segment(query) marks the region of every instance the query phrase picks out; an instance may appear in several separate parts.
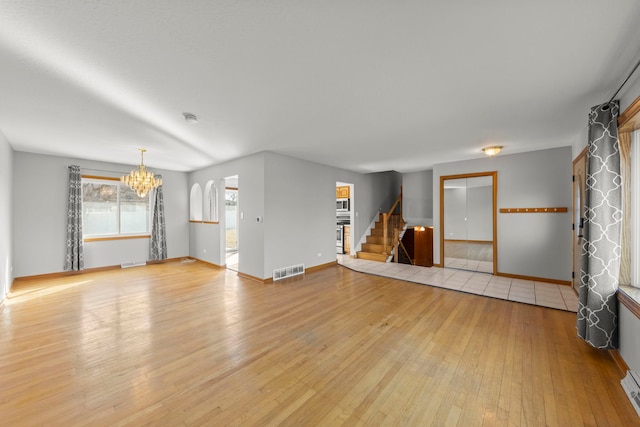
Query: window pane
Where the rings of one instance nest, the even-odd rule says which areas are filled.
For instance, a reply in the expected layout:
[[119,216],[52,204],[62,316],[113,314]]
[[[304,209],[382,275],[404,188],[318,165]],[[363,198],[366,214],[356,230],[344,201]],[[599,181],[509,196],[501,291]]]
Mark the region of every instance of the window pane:
[[149,194],[144,197],[139,197],[136,192],[126,185],[121,185],[120,205],[121,213],[121,234],[144,233],[149,232]]
[[107,184],[89,183],[85,182],[82,184],[83,198],[83,233],[85,236],[96,235],[118,234],[118,230],[117,221],[118,217],[117,206],[117,196],[118,184]]

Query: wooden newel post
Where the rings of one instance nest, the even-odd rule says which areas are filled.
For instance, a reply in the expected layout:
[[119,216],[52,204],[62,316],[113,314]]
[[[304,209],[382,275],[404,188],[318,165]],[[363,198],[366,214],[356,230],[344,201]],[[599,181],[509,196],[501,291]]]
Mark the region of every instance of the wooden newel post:
[[399,213],[399,217],[401,221],[403,217],[403,210],[402,212],[403,206],[403,201],[402,203],[403,197],[403,188],[404,187],[400,186],[400,196]]

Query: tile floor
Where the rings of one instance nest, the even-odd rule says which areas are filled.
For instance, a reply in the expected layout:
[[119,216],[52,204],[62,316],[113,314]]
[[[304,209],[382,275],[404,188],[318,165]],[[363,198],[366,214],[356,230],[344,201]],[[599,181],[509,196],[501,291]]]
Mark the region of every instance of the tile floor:
[[463,259],[449,257],[445,257],[445,267],[453,268],[458,269],[464,269],[471,270],[488,273],[493,273],[493,262]]
[[232,270],[237,272],[238,271],[238,267],[239,257],[238,251],[234,251],[230,252],[227,252],[226,257],[226,263],[225,265],[227,269]]
[[577,296],[571,286],[560,285],[496,276],[486,273],[461,270],[451,268],[425,267],[394,263],[384,263],[352,258],[348,256],[338,255],[338,263],[355,271],[382,276],[485,296],[563,310],[577,312],[578,303]]

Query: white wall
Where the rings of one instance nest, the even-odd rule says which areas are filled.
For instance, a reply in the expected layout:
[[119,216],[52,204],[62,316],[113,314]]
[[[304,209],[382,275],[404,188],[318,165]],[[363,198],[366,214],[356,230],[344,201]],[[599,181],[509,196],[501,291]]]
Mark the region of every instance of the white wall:
[[[239,209],[243,216],[239,225],[239,272],[263,279],[271,277],[274,269],[302,263],[308,268],[335,261],[335,182],[353,183],[352,208],[355,212],[352,230],[356,242],[366,232],[371,221],[379,211],[389,209],[400,191],[400,174],[393,172],[370,174],[361,174],[314,163],[269,152],[263,152],[192,172],[189,177],[189,188],[196,182],[203,186],[209,179],[220,180],[227,176],[238,175],[239,199]],[[190,255],[218,265],[224,264],[224,249],[220,243],[222,239],[220,230],[224,230],[224,219],[221,215],[220,223],[205,231],[206,225],[191,224]],[[219,206],[224,206],[223,195]]]
[[214,180],[218,189],[219,224],[190,224],[190,244],[189,252],[191,256],[217,265],[225,265],[224,232],[225,228],[224,201],[225,189],[224,177],[238,175],[238,210],[244,214],[238,225],[239,266],[239,272],[261,279],[264,278],[264,223],[257,222],[256,218],[265,216],[264,199],[264,152],[251,155],[189,173],[188,181],[189,188],[198,182],[203,189],[209,180]]
[[[133,167],[129,165],[122,165],[78,159],[19,152],[14,152],[13,184],[14,198],[13,212],[14,234],[14,276],[19,277],[58,272],[63,270],[65,254],[66,202],[68,178],[68,165],[80,165],[84,173],[108,176],[115,176],[128,173]],[[162,175],[167,233],[168,258],[188,256],[188,196],[187,175],[181,172],[152,169]],[[123,262],[148,260],[148,239],[121,240],[85,243],[85,268],[90,268],[117,265]],[[103,170],[115,172],[110,175]]]
[[[499,208],[534,207],[571,207],[571,147],[563,147],[553,149],[442,164],[434,165],[433,177],[434,263],[440,263],[440,217],[439,213],[440,199],[439,189],[441,176],[478,172],[498,171],[497,204]],[[497,236],[498,248],[498,272],[502,273],[567,281],[571,280],[571,212],[551,214],[498,214]]]
[[12,194],[14,155],[14,151],[8,143],[3,133],[0,131],[0,302],[4,299],[13,281],[13,235],[12,218],[13,214],[12,210],[13,200]]
[[433,170],[415,172],[402,174],[403,198],[403,215],[405,220],[409,226],[416,225],[430,226],[433,225]]

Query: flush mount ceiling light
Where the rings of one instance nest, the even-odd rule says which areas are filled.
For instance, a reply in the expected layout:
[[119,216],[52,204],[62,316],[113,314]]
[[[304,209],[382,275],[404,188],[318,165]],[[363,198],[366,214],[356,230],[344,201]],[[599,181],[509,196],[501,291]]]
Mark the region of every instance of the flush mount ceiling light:
[[162,179],[155,177],[153,173],[145,168],[143,161],[143,156],[147,149],[138,149],[141,153],[141,163],[137,170],[131,171],[129,175],[121,176],[121,181],[133,189],[141,197],[145,197],[149,192],[162,184]]
[[192,124],[196,124],[198,123],[198,119],[196,115],[191,113],[185,112],[183,114],[185,121]]
[[492,147],[487,147],[482,149],[483,152],[487,155],[492,157],[496,155],[502,150],[503,146],[490,146]]

